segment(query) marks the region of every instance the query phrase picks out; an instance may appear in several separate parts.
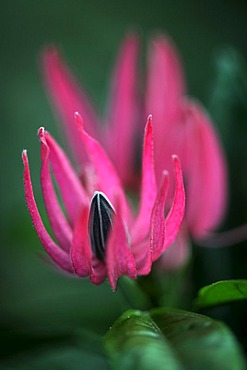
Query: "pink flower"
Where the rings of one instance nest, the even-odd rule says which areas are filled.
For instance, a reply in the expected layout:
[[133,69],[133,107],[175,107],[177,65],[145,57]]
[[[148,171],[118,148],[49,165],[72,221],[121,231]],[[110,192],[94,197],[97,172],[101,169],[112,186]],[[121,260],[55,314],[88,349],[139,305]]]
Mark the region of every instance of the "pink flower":
[[181,66],[174,47],[171,42],[161,36],[156,38],[152,43],[148,63],[149,69],[146,96],[146,110],[152,112],[154,119],[155,167],[157,179],[161,176],[162,168],[170,168],[169,159],[170,154],[175,152],[180,156],[186,184],[187,203],[186,212],[186,224],[191,234],[196,238],[201,238],[205,237],[218,226],[225,212],[227,192],[226,163],[222,149],[214,127],[207,114],[199,104],[184,96],[184,81]]
[[[45,85],[62,122],[73,153],[78,165],[85,163],[85,148],[81,144],[77,134],[77,129],[72,118],[73,111],[78,110],[83,116],[87,124],[86,129],[94,135],[101,143],[109,155],[124,185],[136,189],[140,180],[136,167],[138,146],[143,128],[144,117],[151,113],[154,118],[153,130],[155,147],[154,154],[155,177],[159,184],[164,168],[171,170],[170,154],[175,153],[180,157],[186,184],[187,202],[185,218],[182,228],[175,244],[164,255],[167,267],[171,268],[182,265],[189,256],[189,233],[196,239],[207,237],[220,223],[225,213],[227,193],[226,164],[222,149],[214,127],[205,111],[199,104],[185,96],[185,85],[182,68],[174,46],[165,36],[158,36],[152,40],[147,67],[147,80],[144,101],[137,94],[137,66],[139,42],[136,36],[128,35],[123,44],[114,70],[108,115],[104,124],[99,124],[99,120],[85,93],[67,67],[56,49],[47,49],[43,55],[43,68],[45,79]],[[174,190],[174,180],[171,184],[168,194],[167,204],[171,204]]]
[[[87,169],[82,180],[78,177],[65,154],[49,133],[42,128],[39,129],[38,134],[41,144],[41,185],[45,204],[50,223],[57,242],[53,240],[44,227],[34,198],[28,161],[27,152],[23,150],[24,176],[24,184],[26,201],[35,229],[44,248],[55,263],[64,270],[82,277],[89,276],[93,284],[101,284],[107,275],[111,286],[115,291],[118,279],[125,274],[134,280],[137,275],[144,275],[150,272],[152,264],[174,241],[178,232],[184,215],[185,201],[184,188],[180,162],[177,156],[172,157],[175,180],[175,193],[170,210],[166,218],[164,216],[165,204],[168,187],[168,172],[164,170],[157,188],[154,170],[152,122],[150,115],[145,129],[144,144],[142,162],[142,174],[139,211],[135,216],[125,195],[118,175],[113,165],[101,145],[85,131],[80,115],[76,112],[75,117],[78,138],[87,156]],[[60,191],[66,214],[62,210],[57,198],[50,171],[50,166]]]

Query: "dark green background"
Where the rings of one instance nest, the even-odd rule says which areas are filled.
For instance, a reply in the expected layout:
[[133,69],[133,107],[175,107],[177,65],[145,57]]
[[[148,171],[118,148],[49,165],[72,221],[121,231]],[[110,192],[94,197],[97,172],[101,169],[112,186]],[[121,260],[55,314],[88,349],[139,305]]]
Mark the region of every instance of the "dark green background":
[[[230,201],[228,214],[223,229],[234,227],[247,221],[247,144],[247,85],[245,61],[247,57],[247,1],[192,1],[129,1],[102,1],[98,0],[84,1],[66,0],[47,1],[16,0],[1,3],[0,18],[0,59],[1,165],[1,270],[0,274],[1,298],[0,316],[1,334],[5,344],[1,349],[4,361],[2,367],[29,368],[78,369],[78,364],[83,368],[97,368],[102,365],[100,357],[88,353],[87,348],[95,347],[94,339],[83,332],[78,334],[80,340],[74,341],[79,329],[104,333],[126,306],[120,292],[112,293],[107,283],[101,287],[92,286],[88,282],[61,275],[42,262],[41,247],[33,228],[25,205],[23,193],[21,152],[24,148],[28,149],[36,198],[43,215],[42,197],[39,185],[39,145],[36,133],[39,126],[44,126],[62,143],[62,138],[43,88],[39,66],[39,56],[42,48],[48,44],[56,44],[61,48],[68,62],[92,98],[100,113],[104,113],[111,69],[120,43],[127,30],[136,30],[142,36],[144,46],[156,31],[167,32],[176,44],[182,58],[186,72],[189,94],[204,102],[214,116],[223,141],[229,163]],[[224,278],[246,278],[246,243],[242,243],[230,249],[214,250],[195,248],[195,256],[192,267],[193,273],[193,288]],[[241,304],[213,314],[226,319],[244,344],[247,330],[243,320],[246,307]]]

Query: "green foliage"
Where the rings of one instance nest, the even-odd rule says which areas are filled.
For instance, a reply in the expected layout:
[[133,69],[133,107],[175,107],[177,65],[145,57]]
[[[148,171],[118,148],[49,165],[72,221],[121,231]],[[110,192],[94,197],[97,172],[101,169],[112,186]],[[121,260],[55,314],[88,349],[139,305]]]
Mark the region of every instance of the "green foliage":
[[148,312],[134,311],[126,311],[115,323],[111,329],[108,332],[105,338],[105,347],[110,358],[114,369],[124,370],[125,369],[141,369],[146,370],[151,369],[155,369],[159,370],[164,368],[164,364],[166,364],[168,369],[178,370],[182,368],[172,349],[169,345],[169,343],[163,335],[160,329],[155,323]]
[[222,323],[201,315],[181,310],[166,308],[154,309],[149,312],[133,311],[127,311],[119,318],[105,336],[104,344],[113,368],[122,370],[141,369],[149,370],[154,369],[163,369],[174,370],[187,369],[191,370],[195,369],[228,370],[240,370],[245,368],[244,361],[239,347],[234,337],[227,327]]
[[247,280],[226,280],[224,281],[219,281],[210,285],[204,287],[198,292],[198,296],[195,302],[197,307],[201,308],[209,306],[222,304],[227,303],[238,300],[247,299]]

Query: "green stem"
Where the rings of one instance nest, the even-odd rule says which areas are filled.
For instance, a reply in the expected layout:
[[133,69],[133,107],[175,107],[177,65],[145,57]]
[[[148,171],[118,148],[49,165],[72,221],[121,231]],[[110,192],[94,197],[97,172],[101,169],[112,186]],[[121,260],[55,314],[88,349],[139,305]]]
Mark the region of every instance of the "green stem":
[[137,282],[125,276],[124,276],[120,279],[119,283],[119,287],[123,295],[125,300],[130,308],[133,308],[143,310],[147,310],[151,308],[152,304],[148,296],[142,289]]

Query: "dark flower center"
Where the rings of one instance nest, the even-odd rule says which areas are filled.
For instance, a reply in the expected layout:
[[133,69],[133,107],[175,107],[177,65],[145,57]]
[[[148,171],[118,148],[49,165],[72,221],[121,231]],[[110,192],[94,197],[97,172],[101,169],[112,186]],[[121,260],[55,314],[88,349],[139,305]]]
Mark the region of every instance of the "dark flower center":
[[102,192],[95,192],[91,202],[89,218],[89,234],[91,243],[91,247],[94,254],[97,259],[104,261],[105,257],[105,253],[106,245],[110,230],[111,230],[113,217],[115,213],[113,208],[110,202]]

